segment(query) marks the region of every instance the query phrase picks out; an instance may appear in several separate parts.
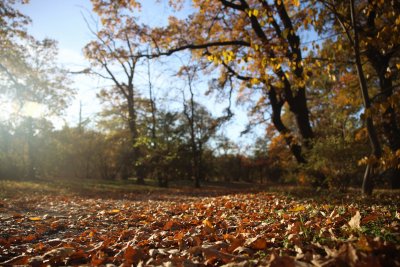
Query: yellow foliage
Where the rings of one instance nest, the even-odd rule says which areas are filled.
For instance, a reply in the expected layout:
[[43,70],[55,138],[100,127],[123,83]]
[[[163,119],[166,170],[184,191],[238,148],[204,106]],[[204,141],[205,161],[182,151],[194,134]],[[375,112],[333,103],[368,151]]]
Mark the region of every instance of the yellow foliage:
[[304,205],[300,205],[295,207],[294,207],[288,210],[290,212],[294,212],[305,211],[305,209],[306,209]]

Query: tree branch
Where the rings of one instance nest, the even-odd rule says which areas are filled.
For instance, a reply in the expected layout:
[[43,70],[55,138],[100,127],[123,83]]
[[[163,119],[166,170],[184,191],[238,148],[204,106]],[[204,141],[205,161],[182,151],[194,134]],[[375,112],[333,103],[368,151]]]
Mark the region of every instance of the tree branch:
[[249,42],[240,40],[235,40],[231,41],[221,41],[213,42],[202,44],[189,44],[181,46],[162,52],[159,48],[156,42],[155,43],[158,53],[152,54],[140,54],[136,57],[145,57],[150,59],[155,58],[162,56],[168,56],[180,51],[189,50],[196,50],[219,46],[245,46],[250,47],[251,45]]
[[235,4],[232,2],[225,0],[220,0],[220,1],[224,6],[232,8],[238,10],[244,11],[246,8],[246,7],[242,5],[244,4],[238,5],[240,4]]

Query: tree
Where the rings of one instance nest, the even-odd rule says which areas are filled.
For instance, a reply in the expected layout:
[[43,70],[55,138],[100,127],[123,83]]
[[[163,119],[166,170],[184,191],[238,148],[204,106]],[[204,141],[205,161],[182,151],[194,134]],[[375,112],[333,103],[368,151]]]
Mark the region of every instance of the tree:
[[[289,103],[290,111],[294,113],[299,132],[305,146],[310,146],[313,133],[309,118],[309,112],[307,107],[305,81],[309,78],[303,67],[304,63],[300,46],[300,40],[297,30],[304,24],[306,29],[310,23],[303,17],[312,9],[299,6],[299,1],[292,1],[285,3],[278,1],[271,3],[264,1],[211,1],[192,1],[198,11],[186,20],[180,20],[171,16],[168,27],[162,28],[157,28],[150,30],[147,39],[157,51],[147,57],[154,57],[164,55],[170,55],[176,52],[190,49],[198,59],[212,67],[208,61],[212,61],[243,81],[242,90],[248,85],[252,87],[263,82],[265,93],[273,99],[269,102],[274,106],[275,121],[282,134],[288,137],[287,142],[300,163],[305,161],[300,152],[301,145],[293,142],[299,138],[294,138],[285,126],[280,123],[279,119],[282,103]],[[117,3],[112,1],[95,1],[93,3],[97,12],[105,20],[115,21],[119,16],[139,7],[138,3],[134,1],[121,1]],[[179,5],[180,1],[174,5]]]
[[[6,92],[10,94],[18,94],[21,89],[17,76],[18,66],[24,65],[23,59],[19,56],[23,54],[21,45],[18,45],[18,40],[28,38],[25,26],[30,23],[30,19],[18,11],[12,6],[17,2],[14,0],[5,0],[0,3],[0,10],[1,14],[0,21],[0,38],[1,42],[0,53],[1,57],[0,67],[0,71],[3,90],[1,91],[4,93]],[[25,3],[28,1],[18,1]]]
[[[136,67],[141,57],[136,56],[140,53],[140,40],[141,32],[145,30],[136,24],[135,18],[130,18],[122,15],[119,19],[113,20],[102,19],[103,28],[97,32],[91,31],[97,39],[86,45],[84,49],[85,55],[91,62],[93,68],[91,72],[113,82],[113,86],[111,90],[111,94],[121,100],[125,110],[121,112],[125,119],[130,131],[132,152],[128,155],[125,178],[128,178],[130,165],[128,161],[132,161],[135,168],[138,183],[144,183],[144,175],[143,170],[139,164],[138,164],[142,155],[140,149],[136,144],[140,134],[138,130],[137,119],[138,92],[134,84]],[[95,70],[97,66],[104,74]],[[122,76],[117,75],[118,71],[122,71]],[[103,95],[108,94],[103,90]]]
[[57,55],[57,44],[54,40],[46,39],[40,41],[36,40],[28,34],[25,28],[30,22],[29,18],[21,13],[13,7],[16,2],[28,3],[25,1],[5,0],[0,5],[0,11],[2,15],[0,19],[0,39],[1,43],[0,52],[0,76],[1,96],[18,104],[22,107],[27,100],[45,105],[50,113],[55,114],[60,114],[67,105],[73,92],[70,86],[67,71],[62,69],[54,62]]
[[187,78],[187,85],[189,92],[189,97],[187,100],[183,92],[183,98],[184,104],[183,113],[186,120],[186,124],[188,128],[190,148],[191,148],[192,177],[194,181],[194,186],[199,189],[200,185],[200,181],[204,178],[202,162],[204,149],[206,143],[215,132],[218,126],[218,121],[213,119],[206,109],[206,108],[196,102],[194,98],[194,81],[197,77],[197,69],[196,65],[182,66],[177,75]]
[[[18,107],[15,112],[10,112],[7,118],[10,122],[8,131],[12,141],[19,144],[11,147],[11,155],[20,155],[21,159],[10,163],[16,167],[24,169],[26,163],[28,167],[15,176],[33,178],[38,175],[38,168],[39,162],[38,158],[37,134],[38,130],[35,125],[40,122],[40,118],[32,118],[30,114],[24,114],[20,112],[26,104],[35,104],[42,107],[47,115],[60,115],[66,107],[74,92],[70,87],[67,71],[61,68],[56,64],[57,44],[54,40],[46,39],[40,41],[29,35],[25,27],[32,21],[13,7],[17,3],[27,4],[28,1],[5,0],[0,3],[0,76],[0,101],[9,102]],[[24,139],[20,139],[15,136],[22,128]],[[13,158],[6,156],[7,161]]]
[[[373,176],[377,176],[376,168],[379,161],[390,167],[392,164],[384,163],[387,156],[382,157],[381,141],[375,128],[373,118],[381,117],[380,124],[383,130],[384,136],[389,146],[390,154],[396,154],[399,148],[400,134],[396,112],[397,106],[393,100],[397,97],[394,90],[393,82],[396,76],[391,69],[395,69],[393,60],[397,58],[400,51],[399,38],[398,20],[399,9],[398,5],[393,1],[384,2],[380,1],[360,1],[356,3],[351,0],[350,5],[346,2],[342,1],[336,1],[335,3],[328,1],[321,1],[329,12],[334,15],[334,29],[344,32],[347,38],[348,47],[354,52],[355,65],[357,70],[365,109],[365,119],[372,150],[371,154],[364,177],[363,188],[363,193],[371,195],[373,187]],[[377,81],[380,91],[376,96],[370,97],[371,90],[368,90],[368,82],[365,73],[365,61],[374,69]],[[395,170],[392,174],[392,180],[396,180],[399,172]],[[388,24],[396,25],[389,30]],[[345,47],[346,43],[340,43],[340,47]]]

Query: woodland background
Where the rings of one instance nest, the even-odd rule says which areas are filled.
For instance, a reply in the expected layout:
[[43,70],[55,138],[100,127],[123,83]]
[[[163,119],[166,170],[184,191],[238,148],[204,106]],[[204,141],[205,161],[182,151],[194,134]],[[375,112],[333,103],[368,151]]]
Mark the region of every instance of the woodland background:
[[[169,17],[166,25],[145,25],[140,21],[141,3],[134,0],[91,0],[92,10],[86,18],[88,30],[93,38],[83,49],[89,67],[77,71],[64,68],[56,60],[58,50],[56,40],[38,40],[26,30],[32,21],[18,9],[29,0],[1,0],[0,8],[0,110],[4,110],[0,123],[0,265],[63,266],[287,266],[400,266],[400,193],[400,163],[400,2],[392,0],[199,0],[153,1],[181,14]],[[102,111],[93,118],[83,117],[81,108],[79,122],[57,126],[53,117],[62,118],[75,93],[72,81],[75,74],[104,80],[96,95],[102,101]],[[252,142],[246,147],[227,137],[226,126],[240,124],[235,106],[247,108],[249,123],[242,132]],[[161,85],[171,98],[160,97],[153,70],[165,60],[175,60],[176,69]],[[220,100],[223,112],[215,113],[208,104]],[[200,83],[207,83],[207,89],[200,88]]]
[[[171,182],[192,181],[197,188],[205,181],[264,183],[278,183],[342,189],[363,186],[363,193],[370,195],[374,185],[399,188],[400,147],[399,110],[400,4],[396,1],[311,1],[195,0],[191,2],[171,1],[171,8],[179,10],[190,6],[190,15],[184,18],[170,17],[167,26],[153,27],[139,23],[140,3],[135,1],[108,1],[92,0],[93,10],[100,22],[95,28],[87,22],[94,40],[82,48],[91,67],[75,73],[56,64],[57,40],[38,40],[25,29],[31,20],[17,10],[15,3],[24,1],[7,0],[0,3],[1,46],[0,50],[1,100],[15,102],[20,109],[33,102],[46,107],[46,115],[41,117],[26,116],[16,111],[0,122],[0,179],[134,179],[139,183],[156,184],[166,188]],[[92,121],[81,117],[78,124],[55,128],[48,115],[62,115],[75,93],[69,82],[71,75],[94,75],[112,82],[114,86],[100,89],[98,93],[104,108]],[[187,60],[174,75],[185,82],[178,105],[155,97],[150,65],[177,53],[185,53]],[[221,131],[227,123],[235,123],[235,116],[230,109],[233,104],[247,106],[250,122],[242,134],[248,134],[256,126],[262,125],[264,130],[258,131],[251,146],[242,148]],[[196,80],[208,80],[208,95],[230,100],[222,116],[216,116],[196,99]],[[139,91],[135,82],[138,67],[147,70],[148,85]]]

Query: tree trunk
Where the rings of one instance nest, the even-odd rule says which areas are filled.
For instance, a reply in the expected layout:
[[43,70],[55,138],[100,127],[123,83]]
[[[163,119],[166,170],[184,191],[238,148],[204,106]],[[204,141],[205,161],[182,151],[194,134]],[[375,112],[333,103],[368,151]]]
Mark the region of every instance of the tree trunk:
[[302,164],[306,163],[306,161],[302,154],[301,149],[302,151],[301,145],[295,142],[292,134],[288,128],[284,125],[281,119],[281,112],[283,104],[283,101],[278,101],[276,91],[274,87],[270,87],[270,89],[268,92],[268,96],[271,104],[272,110],[272,121],[275,127],[278,131],[284,138],[286,143],[290,149],[295,158],[298,163]]
[[307,105],[305,93],[305,88],[303,88],[298,91],[296,97],[295,95],[294,100],[290,105],[290,109],[295,115],[295,119],[301,135],[303,139],[304,145],[308,148],[312,147],[311,141],[314,137],[314,135],[310,122],[309,115],[309,111]]
[[[368,91],[367,84],[364,73],[362,67],[357,26],[355,21],[355,17],[354,0],[350,0],[351,23],[352,25],[354,37],[353,44],[353,48],[355,56],[356,66],[357,71],[364,105],[366,111],[369,111],[371,107],[371,102]],[[381,155],[381,149],[379,141],[373,122],[372,118],[370,114],[366,114],[366,122],[367,130],[372,150],[371,153],[376,159],[379,159]],[[362,191],[363,194],[369,196],[372,194],[373,190],[373,181],[372,181],[374,173],[376,167],[374,163],[368,163],[363,180]],[[350,40],[351,40],[351,36],[348,36]]]
[[[381,54],[378,50],[371,46],[368,46],[366,54],[374,69],[378,76],[380,89],[380,95],[376,101],[385,103],[388,107],[381,115],[382,126],[384,135],[392,152],[396,152],[400,147],[400,131],[396,117],[395,109],[388,103],[390,98],[393,94],[393,84],[391,78],[385,76],[387,72],[389,65],[390,56],[386,56]],[[388,172],[388,177],[391,182],[391,186],[394,190],[400,188],[400,169],[393,168]]]
[[[389,98],[393,95],[393,86],[391,78],[385,76],[389,67],[389,63],[390,57],[388,56],[381,55],[379,51],[373,47],[369,46],[366,52],[367,56],[373,67],[378,76],[380,89],[380,95],[377,101],[380,102],[388,102]],[[397,151],[400,147],[400,130],[396,119],[396,115],[395,111],[391,105],[389,105],[385,112],[381,113],[382,123],[384,134],[387,140],[392,151]]]

